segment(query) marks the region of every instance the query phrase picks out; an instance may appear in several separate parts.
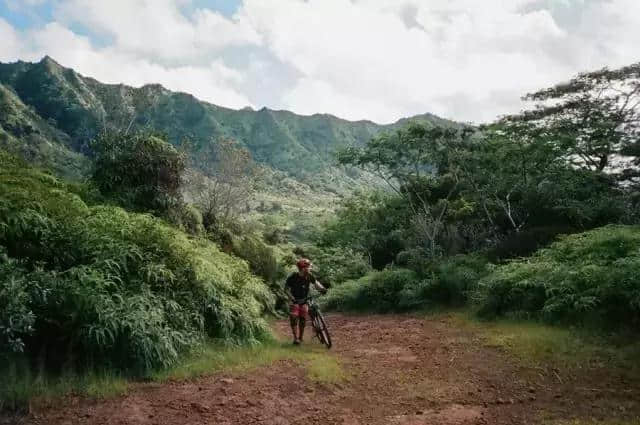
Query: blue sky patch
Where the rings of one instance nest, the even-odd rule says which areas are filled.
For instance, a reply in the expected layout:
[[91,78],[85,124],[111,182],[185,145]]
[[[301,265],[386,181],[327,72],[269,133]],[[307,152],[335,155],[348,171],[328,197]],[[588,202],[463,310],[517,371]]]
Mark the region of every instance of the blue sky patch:
[[208,9],[216,11],[223,15],[223,16],[230,17],[237,11],[240,6],[241,2],[240,0],[192,0],[190,5],[187,5],[186,10],[190,12],[196,9]]
[[38,5],[28,5],[19,0],[0,0],[0,17],[12,24],[16,28],[20,30],[30,29],[30,28],[42,26],[49,22],[53,19],[53,3],[50,1],[46,1]]
[[[36,27],[40,27],[53,20],[54,2],[49,0],[35,5],[30,5],[20,0],[0,0],[0,17],[8,22],[17,29],[22,30],[27,30]],[[241,0],[193,0],[182,8],[189,16],[195,9],[210,9],[218,12],[227,17],[231,17],[237,11],[241,4]],[[78,24],[71,29],[82,35],[90,35],[90,32]],[[106,40],[96,40],[101,44]]]

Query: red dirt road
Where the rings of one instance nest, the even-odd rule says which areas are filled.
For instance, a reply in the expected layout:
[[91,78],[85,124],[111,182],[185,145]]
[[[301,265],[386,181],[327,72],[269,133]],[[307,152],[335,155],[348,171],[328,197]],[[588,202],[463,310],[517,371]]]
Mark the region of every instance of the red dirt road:
[[[304,367],[291,361],[279,361],[271,366],[234,376],[216,375],[192,381],[137,385],[128,395],[104,401],[70,399],[65,405],[39,412],[22,419],[21,423],[62,425],[73,424],[263,424],[286,425],[292,424],[401,425],[532,424],[559,418],[607,419],[640,417],[640,382],[630,381],[621,370],[593,370],[563,375],[521,366],[508,355],[485,345],[481,337],[443,317],[425,319],[413,316],[352,316],[330,315],[327,322],[333,335],[334,347],[331,351],[351,377],[348,381],[338,384],[328,384],[310,381]],[[277,325],[281,332],[287,332],[286,323]]]

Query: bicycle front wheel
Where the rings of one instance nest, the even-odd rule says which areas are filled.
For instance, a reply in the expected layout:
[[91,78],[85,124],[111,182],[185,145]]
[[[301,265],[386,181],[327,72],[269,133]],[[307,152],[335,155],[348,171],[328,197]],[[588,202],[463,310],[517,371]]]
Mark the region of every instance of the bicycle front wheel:
[[321,313],[318,312],[314,320],[314,326],[316,329],[317,335],[321,342],[326,345],[327,349],[330,349],[332,345],[331,338],[330,334],[325,321]]

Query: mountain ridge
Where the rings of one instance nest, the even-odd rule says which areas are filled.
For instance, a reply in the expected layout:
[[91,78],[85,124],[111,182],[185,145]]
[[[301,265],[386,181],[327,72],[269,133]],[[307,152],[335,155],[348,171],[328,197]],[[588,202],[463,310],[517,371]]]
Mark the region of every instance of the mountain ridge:
[[[392,130],[413,120],[435,123],[453,123],[428,113],[399,120],[391,124],[378,124],[370,120],[351,121],[325,113],[302,115],[286,110],[277,110],[264,107],[257,110],[250,108],[234,109],[203,101],[189,93],[171,91],[157,83],[147,84],[137,88],[120,83],[103,83],[91,77],[87,77],[61,65],[48,55],[38,62],[26,62],[0,63],[0,84],[15,95],[26,108],[36,114],[38,119],[26,113],[24,108],[4,107],[25,122],[32,122],[31,126],[41,133],[47,133],[49,142],[76,153],[87,154],[89,141],[103,129],[138,129],[149,128],[166,133],[170,142],[176,145],[187,139],[191,142],[193,156],[201,158],[206,155],[207,147],[220,138],[234,139],[249,149],[257,162],[286,173],[302,182],[347,188],[353,185],[361,172],[348,172],[335,164],[334,153],[340,148],[351,145],[362,145],[382,132]],[[0,121],[0,131],[16,139],[21,139],[9,126],[2,126]]]
[[67,70],[71,70],[86,80],[91,80],[99,84],[107,86],[125,87],[134,89],[153,88],[158,88],[166,92],[191,96],[196,100],[202,103],[208,104],[217,108],[233,111],[241,111],[246,110],[254,112],[265,110],[278,113],[289,113],[301,118],[324,117],[354,124],[361,123],[371,124],[382,127],[394,126],[407,121],[418,119],[427,118],[448,122],[452,122],[429,112],[400,118],[390,123],[381,123],[368,119],[361,119],[353,120],[345,118],[326,112],[315,112],[311,114],[304,114],[285,109],[276,109],[265,106],[257,108],[247,105],[237,109],[217,104],[200,98],[192,93],[172,90],[164,86],[160,83],[147,83],[137,87],[122,83],[108,83],[102,82],[94,77],[86,76],[68,67],[62,65],[49,55],[45,55],[39,62],[32,62],[19,60],[11,63],[6,63],[0,62],[0,66],[5,65],[22,64],[31,65],[43,62],[51,66],[59,67]]

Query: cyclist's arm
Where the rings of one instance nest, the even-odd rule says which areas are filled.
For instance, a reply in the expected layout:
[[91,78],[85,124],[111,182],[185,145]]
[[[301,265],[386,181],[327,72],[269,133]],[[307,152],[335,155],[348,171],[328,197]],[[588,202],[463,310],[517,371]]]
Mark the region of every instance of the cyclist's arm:
[[288,287],[285,288],[285,293],[288,298],[288,299],[290,302],[294,302],[295,300],[295,298],[292,293],[290,288]]
[[288,278],[286,282],[285,281],[284,291],[290,302],[291,302],[295,301],[295,297],[293,296],[291,284],[290,286]]
[[317,280],[316,279],[313,283],[314,287],[320,291],[322,292],[326,291],[326,288]]

